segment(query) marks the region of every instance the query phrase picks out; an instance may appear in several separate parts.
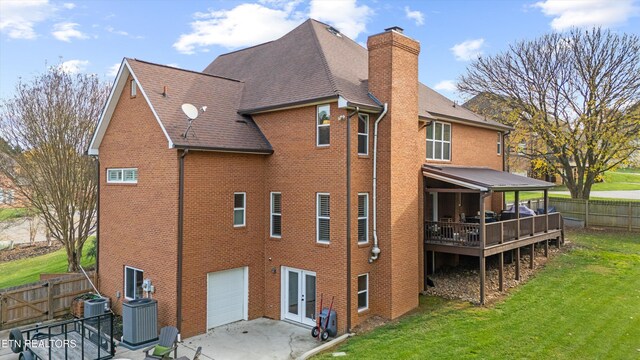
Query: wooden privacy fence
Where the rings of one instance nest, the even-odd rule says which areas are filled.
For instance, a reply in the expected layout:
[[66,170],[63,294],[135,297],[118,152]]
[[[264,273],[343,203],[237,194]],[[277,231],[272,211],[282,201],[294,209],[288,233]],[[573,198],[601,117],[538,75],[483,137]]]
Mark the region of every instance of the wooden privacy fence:
[[[584,221],[585,227],[602,227],[630,231],[640,231],[640,202],[609,200],[591,200],[560,198],[549,198],[549,205],[552,206],[566,218]],[[543,199],[532,199],[534,200],[523,201],[520,203],[534,209],[543,207]]]
[[[0,330],[41,321],[50,320],[68,313],[72,302],[75,297],[81,294],[93,291],[92,286],[83,274],[73,274],[58,278],[0,290]],[[94,279],[94,271],[87,274]]]

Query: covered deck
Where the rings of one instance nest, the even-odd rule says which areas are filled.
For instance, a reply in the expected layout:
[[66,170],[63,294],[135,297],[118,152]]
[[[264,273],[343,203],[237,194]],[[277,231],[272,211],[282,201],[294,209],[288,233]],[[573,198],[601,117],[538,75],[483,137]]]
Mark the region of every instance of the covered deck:
[[[435,253],[446,253],[479,257],[480,271],[480,304],[485,302],[485,268],[486,258],[493,255],[499,255],[499,290],[504,290],[504,252],[515,251],[514,258],[516,262],[516,280],[520,275],[520,249],[526,246],[530,248],[530,267],[533,267],[534,249],[536,243],[544,243],[545,257],[548,252],[549,240],[555,240],[556,247],[560,245],[563,232],[562,218],[559,213],[550,211],[548,204],[548,189],[555,184],[486,168],[424,165],[423,170],[425,189],[425,215],[424,230],[425,274],[426,279],[430,263],[432,272],[435,268]],[[535,213],[519,206],[513,206],[509,209],[505,209],[504,201],[497,202],[493,194],[513,191],[515,195],[514,204],[519,204],[519,192],[523,191],[541,190],[544,195],[544,206]],[[487,208],[487,202],[491,203],[491,207]]]

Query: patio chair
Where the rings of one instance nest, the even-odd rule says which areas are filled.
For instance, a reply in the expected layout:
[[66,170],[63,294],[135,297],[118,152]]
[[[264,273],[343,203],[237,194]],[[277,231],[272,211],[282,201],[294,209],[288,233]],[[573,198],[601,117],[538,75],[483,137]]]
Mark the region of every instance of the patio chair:
[[[202,347],[198,347],[196,351],[192,360],[199,360],[200,354],[201,356]],[[191,359],[185,356],[180,356],[182,357],[175,359],[178,360],[191,360]]]
[[177,345],[178,329],[172,326],[166,326],[161,329],[158,344],[143,350],[145,353],[145,360],[149,360],[166,359],[170,358],[171,351],[175,352],[174,353],[174,358],[177,358]]

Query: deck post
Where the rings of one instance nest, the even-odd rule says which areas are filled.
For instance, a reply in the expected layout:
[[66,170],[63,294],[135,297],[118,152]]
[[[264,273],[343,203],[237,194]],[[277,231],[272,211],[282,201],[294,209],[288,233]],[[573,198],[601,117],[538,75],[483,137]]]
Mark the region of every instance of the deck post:
[[484,306],[485,300],[485,284],[486,276],[485,261],[484,250],[480,255],[480,262],[479,260],[480,266],[480,304]]
[[544,204],[545,222],[545,233],[547,233],[549,228],[548,213],[548,189],[545,189],[544,192]]
[[520,279],[520,249],[519,247],[515,249],[515,259],[516,263],[515,276],[515,280],[519,281]]
[[530,253],[531,251],[530,258],[530,269],[533,269],[534,267],[534,263],[535,247],[535,243],[530,245]]
[[550,240],[546,239],[544,245],[544,256],[547,257],[548,257],[549,241]]
[[504,291],[504,254],[502,251],[499,255],[499,290],[500,292]]
[[485,301],[485,291],[486,271],[484,250],[486,246],[486,236],[485,201],[485,197],[489,195],[486,193],[481,193],[479,197],[480,205],[479,203],[480,215],[480,244],[481,248],[480,259],[480,304],[484,305]]
[[517,229],[515,238],[516,240],[520,238],[520,221],[519,202],[519,192],[517,189],[515,192],[515,197],[514,208],[515,216],[517,220]]

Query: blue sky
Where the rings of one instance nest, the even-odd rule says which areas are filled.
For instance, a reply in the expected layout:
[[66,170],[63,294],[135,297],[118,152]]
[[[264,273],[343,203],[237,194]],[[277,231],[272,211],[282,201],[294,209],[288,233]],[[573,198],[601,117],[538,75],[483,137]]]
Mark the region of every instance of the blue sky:
[[95,73],[106,81],[112,81],[123,56],[200,71],[219,54],[278,38],[309,17],[331,24],[345,34],[365,45],[368,36],[395,25],[405,28],[405,34],[421,42],[419,77],[421,81],[453,99],[460,99],[453,89],[456,79],[464,73],[469,61],[480,54],[489,55],[504,50],[514,41],[534,38],[545,33],[565,30],[572,26],[585,27],[603,25],[615,31],[640,34],[640,0],[575,0],[471,1],[297,0],[220,1],[118,0],[62,0],[0,0],[0,98],[12,97],[18,78],[28,79],[46,70],[47,66],[62,66],[66,71]]

